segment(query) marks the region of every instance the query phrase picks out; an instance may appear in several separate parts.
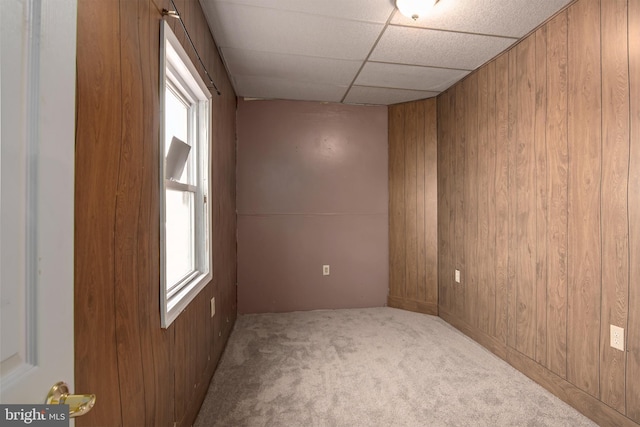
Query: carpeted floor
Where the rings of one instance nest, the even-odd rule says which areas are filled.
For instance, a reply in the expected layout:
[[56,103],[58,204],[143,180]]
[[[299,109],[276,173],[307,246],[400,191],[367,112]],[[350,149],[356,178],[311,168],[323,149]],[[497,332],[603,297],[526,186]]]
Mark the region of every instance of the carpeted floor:
[[363,309],[248,315],[239,317],[194,426],[529,426],[596,426],[591,421],[439,318],[390,308]]

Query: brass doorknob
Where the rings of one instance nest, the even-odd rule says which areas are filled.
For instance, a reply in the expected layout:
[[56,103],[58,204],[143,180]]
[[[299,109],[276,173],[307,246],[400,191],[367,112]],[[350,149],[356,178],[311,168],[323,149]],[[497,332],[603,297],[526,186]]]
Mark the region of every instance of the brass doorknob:
[[50,390],[47,396],[45,403],[50,405],[57,404],[65,404],[69,405],[69,416],[71,418],[83,415],[90,411],[93,407],[97,397],[93,394],[76,395],[69,393],[69,389],[66,383],[61,381],[55,384]]

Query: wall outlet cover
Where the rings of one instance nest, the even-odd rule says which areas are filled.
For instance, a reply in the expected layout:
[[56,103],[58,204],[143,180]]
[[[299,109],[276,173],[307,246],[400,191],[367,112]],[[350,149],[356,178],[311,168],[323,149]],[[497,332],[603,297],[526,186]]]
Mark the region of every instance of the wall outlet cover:
[[457,283],[461,283],[461,277],[460,270],[456,269],[455,272],[455,282]]
[[610,346],[624,352],[624,329],[620,327],[614,325],[610,325]]
[[215,313],[215,297],[213,297],[210,301],[211,313],[211,317],[214,317]]
[[327,276],[330,275],[330,265],[323,265],[323,276]]

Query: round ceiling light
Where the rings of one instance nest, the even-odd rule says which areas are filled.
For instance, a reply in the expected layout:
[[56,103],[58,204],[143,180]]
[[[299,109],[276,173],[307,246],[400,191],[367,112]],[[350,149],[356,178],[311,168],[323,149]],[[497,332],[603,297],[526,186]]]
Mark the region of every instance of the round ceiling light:
[[422,17],[433,7],[437,0],[396,0],[396,6],[401,13],[405,16],[410,18],[414,20],[414,21]]

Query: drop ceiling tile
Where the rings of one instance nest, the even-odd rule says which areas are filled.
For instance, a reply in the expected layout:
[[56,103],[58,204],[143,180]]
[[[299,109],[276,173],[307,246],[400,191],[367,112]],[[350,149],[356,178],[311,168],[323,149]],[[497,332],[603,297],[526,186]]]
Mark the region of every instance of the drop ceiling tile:
[[221,48],[222,53],[230,73],[237,76],[261,76],[267,78],[272,78],[303,81],[348,86],[353,80],[363,61],[352,61],[324,58],[250,51],[228,48]]
[[440,0],[426,16],[415,21],[396,12],[391,22],[395,24],[435,29],[507,36],[520,38],[525,35],[570,2],[572,0],[546,0],[542,1],[520,0],[499,1],[493,0]]
[[472,70],[483,64],[504,50],[516,41],[515,39],[425,29],[394,26],[389,26],[384,33],[369,59],[374,61]]
[[249,76],[237,76],[235,79],[237,95],[245,97],[271,99],[305,100],[314,101],[340,102],[347,90],[349,86],[339,86],[327,84],[296,81]]
[[[215,0],[219,3],[223,2],[244,5],[304,13],[351,20],[385,23],[391,14],[395,9],[394,2],[386,0],[324,0],[320,1],[316,0]],[[203,7],[207,7],[211,0],[201,0]]]
[[361,71],[355,83],[356,85],[432,91],[440,92],[446,89],[469,73],[467,70],[463,70],[439,68],[371,62],[367,62]]
[[400,89],[395,89],[357,86],[353,86],[349,91],[345,99],[344,103],[356,104],[388,105],[433,97],[439,94],[438,92],[424,91],[416,91]]
[[221,2],[206,3],[209,7],[208,19],[218,46],[248,50],[287,54],[292,54],[340,59],[361,60],[365,59],[384,25],[375,23],[359,22],[313,15]]

